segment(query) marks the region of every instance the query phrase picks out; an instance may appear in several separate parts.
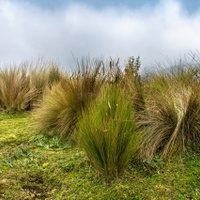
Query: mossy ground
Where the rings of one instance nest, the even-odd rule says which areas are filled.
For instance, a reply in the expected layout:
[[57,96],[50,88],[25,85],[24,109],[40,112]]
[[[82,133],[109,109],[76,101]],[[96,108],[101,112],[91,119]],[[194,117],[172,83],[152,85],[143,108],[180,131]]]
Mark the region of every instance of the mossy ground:
[[134,165],[132,164],[129,168],[123,175],[107,184],[98,175],[97,171],[91,166],[82,149],[78,147],[74,147],[70,144],[61,142],[59,138],[53,137],[49,138],[38,133],[31,126],[31,113],[17,114],[12,114],[0,113],[0,199],[5,200],[14,199],[12,200],[37,199],[103,199],[107,200],[122,199],[136,199],[140,200],[165,199],[175,199],[196,200],[200,199],[200,154],[190,154],[186,155],[180,159],[174,158],[170,161],[164,164],[161,160],[155,158],[153,162]]

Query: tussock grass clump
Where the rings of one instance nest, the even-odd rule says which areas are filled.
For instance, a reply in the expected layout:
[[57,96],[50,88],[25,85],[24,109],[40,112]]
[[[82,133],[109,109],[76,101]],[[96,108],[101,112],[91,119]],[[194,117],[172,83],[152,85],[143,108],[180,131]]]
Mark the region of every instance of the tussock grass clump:
[[159,74],[159,73],[149,78],[149,79],[145,86],[145,91],[146,97],[145,102],[146,110],[142,114],[141,121],[139,122],[142,126],[145,136],[143,153],[148,159],[152,159],[155,154],[158,153],[164,158],[169,158],[175,154],[181,154],[199,146],[200,138],[200,96],[199,91],[200,87],[195,74],[191,69],[184,69],[178,68],[176,73],[167,72]]
[[82,90],[80,83],[70,79],[65,79],[60,82],[56,85],[54,85],[50,91],[45,95],[42,102],[41,101],[41,106],[34,114],[36,122],[35,123],[36,127],[40,130],[46,130],[50,132],[52,134],[57,134],[61,136],[67,137],[73,130],[77,121],[77,117],[81,111],[83,106],[84,99],[81,95],[81,88]]
[[87,65],[77,72],[72,74],[71,76],[67,76],[58,83],[52,86],[52,89],[47,92],[42,101],[40,108],[36,111],[34,115],[34,119],[36,120],[35,127],[41,130],[46,130],[53,134],[57,134],[65,138],[69,138],[73,131],[77,122],[78,118],[81,113],[94,98],[95,98],[104,82],[104,80],[101,75],[100,70],[101,65],[100,64],[93,68]]
[[35,98],[31,101],[31,108],[33,109],[39,106],[40,103],[44,93],[55,84],[62,80],[63,75],[62,75],[60,70],[58,66],[54,63],[48,62],[50,63],[46,63],[38,62],[34,67],[33,63],[31,66],[30,64],[29,75],[29,84],[30,88],[37,91]]
[[1,69],[0,74],[0,104],[2,109],[8,111],[8,112],[13,111],[22,111],[28,109],[30,101],[34,98],[35,98],[36,92],[37,91],[33,88],[29,88],[28,68],[26,64],[23,64],[17,67],[11,67],[3,69]]
[[61,73],[57,65],[53,63],[46,63],[38,62],[34,67],[33,63],[24,62],[22,64],[14,66],[6,67],[0,70],[0,104],[2,109],[8,111],[8,112],[13,111],[22,111],[29,110],[33,109],[42,97],[47,88],[51,88],[53,84],[57,83],[62,77]]
[[126,98],[124,92],[115,85],[111,85],[106,87],[94,103],[83,113],[81,118],[78,124],[78,136],[81,145],[84,149],[88,157],[91,161],[93,165],[97,168],[101,176],[104,176],[107,180],[112,177],[118,176],[127,166],[129,162],[137,148],[138,142],[136,138],[134,116],[130,102]]
[[58,82],[62,79],[62,75],[60,70],[58,66],[54,63],[48,62],[50,63],[44,63],[40,62],[35,65],[31,64],[33,65],[30,65],[29,73],[30,79],[30,87],[33,88],[37,89],[38,93],[43,93],[47,86],[51,88],[53,84]]

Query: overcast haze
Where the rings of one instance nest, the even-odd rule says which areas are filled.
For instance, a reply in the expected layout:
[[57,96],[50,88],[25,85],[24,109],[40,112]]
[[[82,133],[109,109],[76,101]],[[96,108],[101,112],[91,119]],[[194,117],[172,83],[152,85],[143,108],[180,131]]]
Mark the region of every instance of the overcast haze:
[[195,52],[199,50],[200,44],[200,3],[197,1],[180,1],[172,0],[150,1],[144,0],[142,4],[140,0],[130,3],[134,1],[105,1],[101,4],[94,1],[87,0],[83,1],[64,1],[47,1],[43,0],[39,1],[26,0],[0,0],[0,65],[12,63],[18,63],[22,61],[33,61],[38,59],[38,57],[43,57],[48,60],[55,60],[63,66],[72,67],[73,63],[72,53],[75,57],[79,57],[90,55],[91,58],[103,56],[106,59],[110,57],[116,58],[120,57],[122,64],[130,56],[141,56],[142,67],[150,67],[156,62],[161,62],[167,57],[172,60],[180,57],[191,51]]

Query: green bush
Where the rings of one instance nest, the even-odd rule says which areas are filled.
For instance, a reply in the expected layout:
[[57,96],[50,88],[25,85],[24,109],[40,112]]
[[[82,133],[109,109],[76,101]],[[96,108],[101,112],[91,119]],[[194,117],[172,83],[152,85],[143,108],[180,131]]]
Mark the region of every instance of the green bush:
[[97,168],[101,176],[104,176],[108,180],[112,177],[117,176],[126,168],[129,162],[133,155],[136,151],[138,147],[138,139],[136,138],[134,116],[131,105],[125,96],[124,92],[115,85],[111,85],[106,87],[94,103],[83,113],[81,118],[78,124],[78,137],[81,145],[84,149],[88,157],[91,161],[93,165]]

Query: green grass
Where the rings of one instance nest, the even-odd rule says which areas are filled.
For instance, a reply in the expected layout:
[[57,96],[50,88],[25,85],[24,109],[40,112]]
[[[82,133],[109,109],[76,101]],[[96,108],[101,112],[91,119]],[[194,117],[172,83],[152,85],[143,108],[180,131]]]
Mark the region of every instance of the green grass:
[[51,88],[44,96],[41,104],[34,114],[35,125],[36,129],[45,130],[55,135],[59,135],[64,138],[70,139],[74,137],[72,134],[76,126],[77,121],[82,111],[87,108],[88,104],[95,99],[101,88],[104,83],[104,78],[101,74],[101,64],[94,67],[91,67],[88,63],[86,66],[83,64],[82,68],[77,71],[71,75],[67,76],[60,81]]
[[184,200],[192,199],[196,200],[200,199],[200,153],[189,153],[183,156],[181,160],[174,157],[168,162],[163,164],[162,160],[155,158],[151,163],[136,163],[130,164],[122,177],[112,180],[109,185],[105,184],[104,180],[98,177],[98,173],[90,164],[83,150],[78,147],[74,147],[69,143],[63,143],[58,137],[48,137],[44,135],[39,135],[34,131],[30,125],[31,116],[30,113],[10,115],[1,112],[0,117],[0,199],[4,200],[19,199],[17,200],[32,199],[53,199],[57,200],[66,199],[114,199],[129,199],[146,200],[159,199],[167,200],[171,199]]
[[87,110],[82,116],[78,124],[78,138],[88,157],[96,168],[99,170],[100,176],[104,176],[108,181],[112,177],[118,176],[127,166],[132,157],[137,150],[138,145],[139,141],[137,137],[137,133],[135,131],[135,123],[134,114],[130,103],[125,97],[125,93],[120,89],[116,86],[110,85],[105,87],[100,96]]

